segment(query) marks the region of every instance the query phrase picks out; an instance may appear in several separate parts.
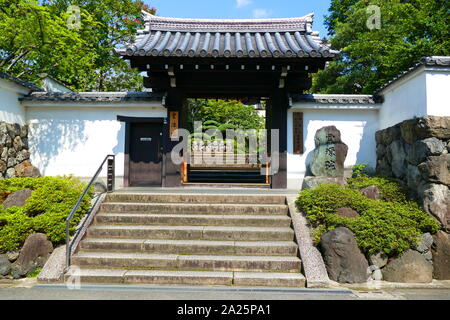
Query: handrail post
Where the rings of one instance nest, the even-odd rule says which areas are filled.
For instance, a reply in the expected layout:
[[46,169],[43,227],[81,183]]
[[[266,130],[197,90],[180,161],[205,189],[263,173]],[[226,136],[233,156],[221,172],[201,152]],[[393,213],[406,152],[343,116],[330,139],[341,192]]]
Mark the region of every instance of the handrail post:
[[115,188],[115,155],[108,155],[103,161],[94,176],[89,183],[79,198],[77,202],[71,211],[66,221],[66,271],[70,267],[71,261],[71,255],[72,251],[70,237],[70,223],[79,207],[81,204],[83,199],[86,195],[100,174],[106,162],[107,166],[107,192],[109,193],[114,192]]

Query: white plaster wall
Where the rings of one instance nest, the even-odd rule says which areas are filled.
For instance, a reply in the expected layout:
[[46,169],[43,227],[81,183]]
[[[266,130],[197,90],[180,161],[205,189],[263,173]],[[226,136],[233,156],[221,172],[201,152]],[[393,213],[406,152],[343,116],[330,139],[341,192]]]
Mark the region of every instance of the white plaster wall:
[[18,99],[27,92],[24,89],[9,81],[0,78],[0,120],[9,123],[17,123],[21,125],[25,124],[25,110],[20,103]]
[[427,93],[427,115],[434,116],[450,116],[450,69],[442,69],[440,70],[428,71],[426,77],[427,81],[426,85]]
[[[367,163],[374,169],[376,165],[376,147],[375,134],[378,129],[378,109],[346,109],[353,106],[340,106],[336,108],[328,109],[314,109],[309,105],[295,104],[288,112],[288,121],[287,125],[288,135],[288,189],[300,189],[307,170],[307,164],[311,160],[312,153],[315,148],[314,137],[316,132],[323,127],[334,125],[341,131],[343,142],[347,144],[349,148],[348,155],[345,164],[346,168],[359,163]],[[304,143],[305,153],[302,155],[293,155],[293,112],[304,112]]]
[[411,73],[385,89],[382,93],[384,97],[384,102],[380,112],[379,129],[381,130],[395,125],[406,120],[412,119],[415,117],[422,117],[427,115],[427,76],[424,71],[424,67],[420,67],[420,68]]
[[[34,165],[40,169],[41,173],[46,176],[53,176],[73,174],[78,177],[92,177],[107,154],[116,154],[116,177],[122,177],[124,173],[125,129],[125,124],[116,120],[118,115],[133,117],[167,117],[167,111],[163,106],[155,107],[125,107],[121,108],[113,107],[93,107],[27,107],[27,116],[30,126],[30,144],[31,160]],[[106,175],[105,171],[102,176]]]

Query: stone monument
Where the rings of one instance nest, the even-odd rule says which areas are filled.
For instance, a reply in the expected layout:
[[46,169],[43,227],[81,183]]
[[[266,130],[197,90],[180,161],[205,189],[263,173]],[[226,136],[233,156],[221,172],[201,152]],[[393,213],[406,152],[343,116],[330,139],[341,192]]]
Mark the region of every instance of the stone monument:
[[348,152],[348,146],[342,142],[340,131],[334,126],[328,126],[317,131],[315,137],[315,148],[312,159],[309,166],[312,176],[305,177],[303,184],[303,189],[309,189],[314,188],[320,184],[336,184],[343,185],[345,184],[344,171],[344,165]]

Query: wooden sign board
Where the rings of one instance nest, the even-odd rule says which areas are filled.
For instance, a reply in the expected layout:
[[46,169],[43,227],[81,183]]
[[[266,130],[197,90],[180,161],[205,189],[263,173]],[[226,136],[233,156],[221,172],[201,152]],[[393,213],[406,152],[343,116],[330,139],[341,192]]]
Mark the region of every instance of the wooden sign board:
[[179,136],[175,134],[175,132],[178,128],[179,130],[179,112],[171,112],[169,113],[170,119],[170,135],[171,139],[177,141],[179,140]]
[[293,115],[293,131],[294,154],[304,154],[304,148],[303,129],[303,123],[304,119],[303,114],[302,112],[294,112]]

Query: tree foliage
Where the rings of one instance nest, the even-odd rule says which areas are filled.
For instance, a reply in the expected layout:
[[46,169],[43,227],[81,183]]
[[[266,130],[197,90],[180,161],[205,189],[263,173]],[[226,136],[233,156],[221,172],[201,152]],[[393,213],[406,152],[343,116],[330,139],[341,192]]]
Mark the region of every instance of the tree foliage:
[[194,121],[200,121],[204,123],[208,121],[213,121],[220,124],[225,127],[230,124],[229,128],[237,128],[245,130],[250,129],[265,129],[265,119],[259,115],[257,110],[252,106],[245,105],[240,102],[236,101],[212,100],[198,99],[196,100],[190,99],[188,109],[188,128],[192,133]]
[[[398,0],[333,0],[326,21],[331,39],[332,48],[342,51],[340,58],[330,63],[327,69],[319,72],[313,79],[313,91],[319,93],[372,93],[393,78],[418,62],[421,57],[437,55],[450,55],[450,2],[446,0],[412,0],[408,1]],[[375,5],[380,8],[381,16],[381,29],[371,29],[367,27],[367,21],[374,13],[367,9],[369,5]]]
[[[142,86],[142,78],[137,71],[130,68],[126,61],[113,54],[113,49],[128,41],[135,35],[138,28],[142,27],[141,10],[144,9],[154,13],[154,9],[148,8],[143,2],[134,0],[59,0],[46,1],[30,0],[0,0],[0,70],[4,71],[26,80],[38,81],[40,73],[45,73],[65,83],[74,90],[85,91],[140,90]],[[70,5],[79,7],[80,27],[73,28],[68,21],[72,21],[74,13],[68,9]]]

